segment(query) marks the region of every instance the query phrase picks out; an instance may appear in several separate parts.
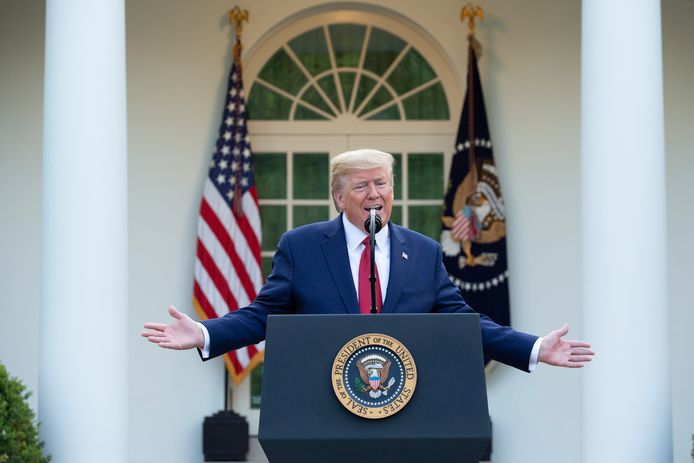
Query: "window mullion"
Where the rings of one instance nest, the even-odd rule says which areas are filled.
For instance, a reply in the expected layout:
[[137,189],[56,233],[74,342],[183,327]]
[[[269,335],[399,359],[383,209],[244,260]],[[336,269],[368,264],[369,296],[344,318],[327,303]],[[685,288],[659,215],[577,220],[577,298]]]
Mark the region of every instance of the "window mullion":
[[287,202],[286,212],[287,216],[287,230],[293,229],[293,193],[294,189],[293,180],[294,163],[293,161],[294,155],[294,151],[288,151],[287,154],[287,196],[286,194]]
[[255,81],[260,84],[277,93],[293,101],[293,107],[298,100],[297,96],[292,94],[281,88],[276,86],[271,83],[266,81],[259,77],[256,77]]
[[372,26],[368,26],[365,31],[363,43],[362,44],[362,48],[360,52],[360,57],[356,72],[355,80],[351,95],[349,109],[348,113],[354,113],[354,106],[361,78],[362,72],[367,50],[368,50],[368,44],[371,34]]
[[[393,98],[392,100],[388,101],[380,106],[375,108],[364,115],[360,116],[360,119],[366,120],[373,115],[388,108],[389,107],[395,104],[400,104],[402,103],[398,100],[398,96],[394,89],[386,82],[383,82],[382,87],[386,89]],[[401,115],[404,114],[403,111],[400,111]]]
[[[363,100],[360,105],[355,112],[355,114],[358,114],[373,96],[384,84],[386,80],[397,66],[402,60],[406,54],[411,48],[411,44],[407,44],[395,59],[381,76],[376,78],[377,83],[371,91],[367,95]],[[363,63],[360,63],[360,70],[362,67]],[[393,92],[396,96],[398,95]]]
[[338,95],[338,100],[340,104],[340,110],[337,114],[346,112],[346,103],[344,99],[343,91],[341,82],[339,78],[339,74],[337,71],[337,65],[331,38],[328,29],[328,25],[323,25],[323,31],[325,36],[326,46],[328,51],[328,55],[331,66],[332,73]]
[[422,91],[434,85],[440,81],[439,77],[436,77],[424,83],[396,97],[397,102],[402,102],[402,100],[406,99],[413,95]]
[[408,192],[409,188],[409,181],[408,152],[403,151],[401,155],[402,165],[401,173],[403,186],[402,189],[402,216],[403,226],[409,229],[409,196]]
[[[291,48],[285,44],[284,49],[288,55],[296,64],[307,79],[307,83],[298,94],[303,95],[308,87],[313,87],[320,94],[324,101],[331,109],[335,114],[339,114],[338,110],[327,96],[319,85],[316,85],[316,80],[310,73],[299,59]],[[326,114],[323,110],[321,113]],[[333,116],[328,117],[332,118]]]
[[[299,105],[303,106],[308,109],[321,115],[329,120],[334,120],[337,116],[330,114],[319,108],[301,99],[296,99],[291,112],[292,116],[293,116],[296,106]],[[308,88],[312,85],[309,82],[299,93],[299,95],[303,95]]]

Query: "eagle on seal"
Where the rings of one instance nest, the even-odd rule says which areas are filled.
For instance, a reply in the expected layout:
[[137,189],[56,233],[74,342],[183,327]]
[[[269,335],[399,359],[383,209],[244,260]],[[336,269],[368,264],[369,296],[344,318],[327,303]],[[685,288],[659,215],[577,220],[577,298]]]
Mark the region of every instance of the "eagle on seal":
[[391,360],[386,360],[380,369],[370,365],[368,368],[361,364],[361,362],[357,362],[357,366],[359,370],[360,377],[364,383],[370,385],[363,389],[363,393],[371,389],[374,391],[383,390],[387,390],[387,388],[380,385],[386,383],[386,382],[391,364]]

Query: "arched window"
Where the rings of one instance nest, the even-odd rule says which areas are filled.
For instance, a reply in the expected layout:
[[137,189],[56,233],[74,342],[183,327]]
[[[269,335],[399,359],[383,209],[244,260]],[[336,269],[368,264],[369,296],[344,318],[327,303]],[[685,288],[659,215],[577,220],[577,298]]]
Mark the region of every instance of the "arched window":
[[328,185],[329,159],[344,150],[371,147],[393,153],[396,158],[393,221],[438,239],[440,208],[455,135],[457,116],[451,120],[462,99],[460,85],[446,56],[422,28],[393,12],[370,7],[366,10],[339,10],[306,14],[286,21],[272,30],[248,52],[245,61],[244,76],[247,88],[250,124],[263,226],[262,252],[264,273],[268,274],[278,239],[284,231],[303,224],[335,217]]
[[294,37],[277,50],[261,69],[252,86],[249,98],[250,119],[264,120],[335,120],[346,113],[362,120],[449,120],[449,110],[444,91],[439,78],[426,59],[412,44],[394,34],[376,26],[360,23],[345,23],[337,22],[322,25]]

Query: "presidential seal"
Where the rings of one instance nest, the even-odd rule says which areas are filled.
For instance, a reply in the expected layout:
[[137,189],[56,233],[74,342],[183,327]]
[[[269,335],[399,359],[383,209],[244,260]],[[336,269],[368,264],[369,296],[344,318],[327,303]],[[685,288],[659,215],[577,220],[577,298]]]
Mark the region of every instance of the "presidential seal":
[[414,392],[417,379],[417,372],[415,362],[407,348],[400,342],[392,337],[376,333],[359,335],[352,339],[341,348],[334,361],[332,369],[332,384],[337,398],[346,409],[358,416],[370,419],[379,419],[388,417],[400,411],[410,400]]

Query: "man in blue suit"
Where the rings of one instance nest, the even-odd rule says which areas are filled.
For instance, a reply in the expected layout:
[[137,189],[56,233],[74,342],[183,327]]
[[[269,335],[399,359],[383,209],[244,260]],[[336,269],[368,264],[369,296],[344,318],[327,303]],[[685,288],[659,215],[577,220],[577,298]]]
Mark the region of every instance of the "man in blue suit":
[[[440,245],[429,238],[390,222],[393,200],[393,156],[370,148],[340,154],[331,161],[331,190],[334,203],[340,215],[332,221],[310,224],[285,233],[280,240],[273,262],[273,270],[256,299],[250,305],[219,318],[197,323],[171,306],[168,311],[175,320],[169,324],[147,323],[142,335],[160,347],[176,349],[198,348],[205,360],[244,346],[257,343],[265,338],[266,319],[269,314],[356,313],[364,312],[364,296],[367,292],[363,272],[358,271],[363,254],[368,254],[364,224],[371,209],[375,209],[385,226],[376,234],[375,256],[377,271],[377,305],[381,313],[473,313],[450,280],[443,264]],[[561,339],[569,331],[566,325],[542,338],[500,326],[482,314],[481,319],[482,342],[485,356],[525,371],[532,371],[539,362],[566,367],[579,368],[592,359],[593,353],[588,342]]]

